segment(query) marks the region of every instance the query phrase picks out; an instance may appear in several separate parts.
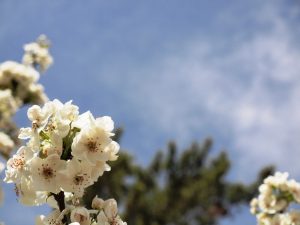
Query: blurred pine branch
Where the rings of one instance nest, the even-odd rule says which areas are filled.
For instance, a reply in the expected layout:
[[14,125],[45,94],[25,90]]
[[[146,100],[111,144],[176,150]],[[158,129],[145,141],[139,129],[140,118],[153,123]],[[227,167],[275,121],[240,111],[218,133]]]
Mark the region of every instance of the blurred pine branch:
[[[229,216],[232,208],[241,204],[247,204],[256,194],[259,185],[265,177],[273,173],[274,168],[271,166],[265,168],[259,173],[256,182],[248,184],[228,182],[225,178],[229,171],[230,167],[230,162],[225,151],[212,158],[208,158],[213,143],[211,139],[206,139],[202,144],[194,143],[187,149],[179,153],[174,142],[169,143],[167,152],[158,151],[147,168],[133,163],[133,157],[124,151],[120,151],[120,155],[118,160],[110,164],[113,169],[110,173],[105,173],[96,183],[88,188],[84,197],[85,205],[89,207],[94,196],[97,195],[105,199],[114,197],[119,204],[122,212],[122,217],[128,224],[141,225],[165,225],[169,224],[184,225],[198,224],[205,225],[212,225],[217,224],[222,217]],[[122,134],[122,129],[117,129],[116,132],[115,140],[119,141]]]

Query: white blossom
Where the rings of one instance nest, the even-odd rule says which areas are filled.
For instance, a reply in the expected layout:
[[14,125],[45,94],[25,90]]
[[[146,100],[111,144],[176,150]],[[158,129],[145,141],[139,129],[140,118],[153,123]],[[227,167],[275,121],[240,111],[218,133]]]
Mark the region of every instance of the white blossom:
[[32,180],[34,190],[39,191],[48,191],[54,193],[58,193],[60,190],[61,184],[64,180],[63,179],[60,175],[60,171],[64,170],[66,165],[65,161],[61,160],[60,160],[59,156],[58,156],[54,154],[44,159],[41,158],[36,156],[30,162],[31,166],[30,169]]
[[109,154],[109,161],[113,161],[117,160],[118,157],[117,154],[119,151],[120,147],[118,143],[114,141],[113,141],[106,147],[105,152],[108,152]]
[[26,147],[27,146],[22,146],[13,157],[9,159],[7,163],[7,167],[5,172],[6,176],[4,180],[8,183],[17,183],[21,182],[21,178],[26,176],[26,165],[27,161],[32,159],[33,155],[33,153],[30,148]]
[[43,108],[43,110],[40,106],[36,105],[34,105],[28,109],[27,115],[29,119],[32,123],[32,126],[33,130],[39,130],[39,131],[43,129],[47,124],[49,117],[51,116],[50,111],[44,109],[46,108]]
[[94,183],[91,176],[92,168],[90,164],[86,162],[82,161],[80,162],[77,160],[72,160],[68,161],[66,170],[61,172],[63,177],[64,177],[64,182],[60,183],[64,191],[71,192],[77,197],[82,197],[83,193],[84,193],[84,189]]
[[86,122],[80,127],[81,131],[76,135],[72,144],[72,155],[77,158],[81,160],[86,160],[92,164],[96,164],[97,161],[105,161],[109,160],[111,153],[111,148],[106,148],[112,141],[110,137],[112,136],[113,122],[109,117],[105,117],[94,119],[91,113],[88,112]]

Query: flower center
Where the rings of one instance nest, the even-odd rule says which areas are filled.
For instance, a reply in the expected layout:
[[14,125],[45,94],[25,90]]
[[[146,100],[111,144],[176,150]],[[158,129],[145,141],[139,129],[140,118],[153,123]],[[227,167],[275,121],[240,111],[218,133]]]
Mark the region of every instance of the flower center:
[[89,140],[86,144],[86,146],[90,152],[97,152],[98,151],[97,142],[92,140]]
[[54,175],[53,169],[49,167],[44,167],[42,173],[45,178],[48,179],[52,178]]
[[73,180],[76,185],[81,185],[83,182],[84,181],[84,177],[81,175],[76,175]]
[[25,162],[24,160],[19,158],[15,158],[15,160],[14,158],[10,166],[13,168],[17,168],[20,169],[24,166]]
[[56,122],[51,119],[53,118],[50,118],[46,127],[45,128],[46,131],[53,132],[57,127],[55,123]]

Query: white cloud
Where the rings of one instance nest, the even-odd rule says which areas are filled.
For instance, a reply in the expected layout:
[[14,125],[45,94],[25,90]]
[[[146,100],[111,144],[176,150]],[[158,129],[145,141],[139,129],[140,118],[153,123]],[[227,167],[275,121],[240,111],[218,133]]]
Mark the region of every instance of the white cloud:
[[300,49],[293,42],[293,28],[288,26],[285,20],[278,15],[278,9],[270,6],[269,10],[264,10],[263,19],[270,23],[270,31],[266,32],[257,33],[252,40],[246,42],[233,54],[237,65],[248,65],[251,72],[252,70],[251,88],[240,96],[236,102],[236,106],[231,119],[234,123],[235,135],[235,147],[239,150],[240,158],[239,163],[244,172],[251,173],[253,166],[260,166],[266,163],[276,163],[280,169],[289,171],[294,175],[300,176],[300,167],[296,160],[300,152],[299,143],[300,145],[300,119],[299,115],[300,107],[299,101],[300,97],[300,66],[299,62],[300,56]]
[[139,73],[144,75],[133,74],[134,80],[131,85],[135,92],[130,92],[128,97],[136,107],[144,107],[143,113],[138,116],[149,122],[158,129],[174,134],[181,142],[185,142],[199,130],[205,133],[205,129],[210,126],[219,131],[219,135],[230,136],[232,147],[231,157],[237,156],[235,163],[239,169],[241,177],[253,176],[258,169],[268,163],[275,163],[280,169],[289,171],[295,175],[300,176],[300,164],[296,162],[300,151],[300,102],[300,49],[293,41],[294,28],[279,14],[279,5],[266,5],[261,12],[257,12],[254,19],[258,22],[269,27],[256,32],[250,37],[241,40],[226,53],[218,54],[219,49],[211,41],[202,39],[194,40],[186,44],[184,49],[178,53],[165,56],[159,63]]

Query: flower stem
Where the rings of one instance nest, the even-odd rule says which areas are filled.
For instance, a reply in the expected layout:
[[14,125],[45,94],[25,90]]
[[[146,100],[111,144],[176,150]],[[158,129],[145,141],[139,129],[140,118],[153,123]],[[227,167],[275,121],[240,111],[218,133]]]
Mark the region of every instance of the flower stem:
[[[81,131],[80,130],[80,129],[75,127],[71,129],[69,131],[69,132],[66,137],[63,138],[63,151],[61,157],[62,161],[63,160],[73,159],[72,158],[71,150],[72,152],[71,146],[74,138],[77,132]],[[70,128],[71,128],[71,124],[70,123]]]
[[[63,211],[65,208],[65,198],[64,193],[65,192],[61,191],[57,194],[52,193],[54,194],[52,194],[58,205],[60,212],[64,212]],[[68,222],[69,222],[68,219],[69,218],[65,215],[62,221],[64,225],[65,224]]]

